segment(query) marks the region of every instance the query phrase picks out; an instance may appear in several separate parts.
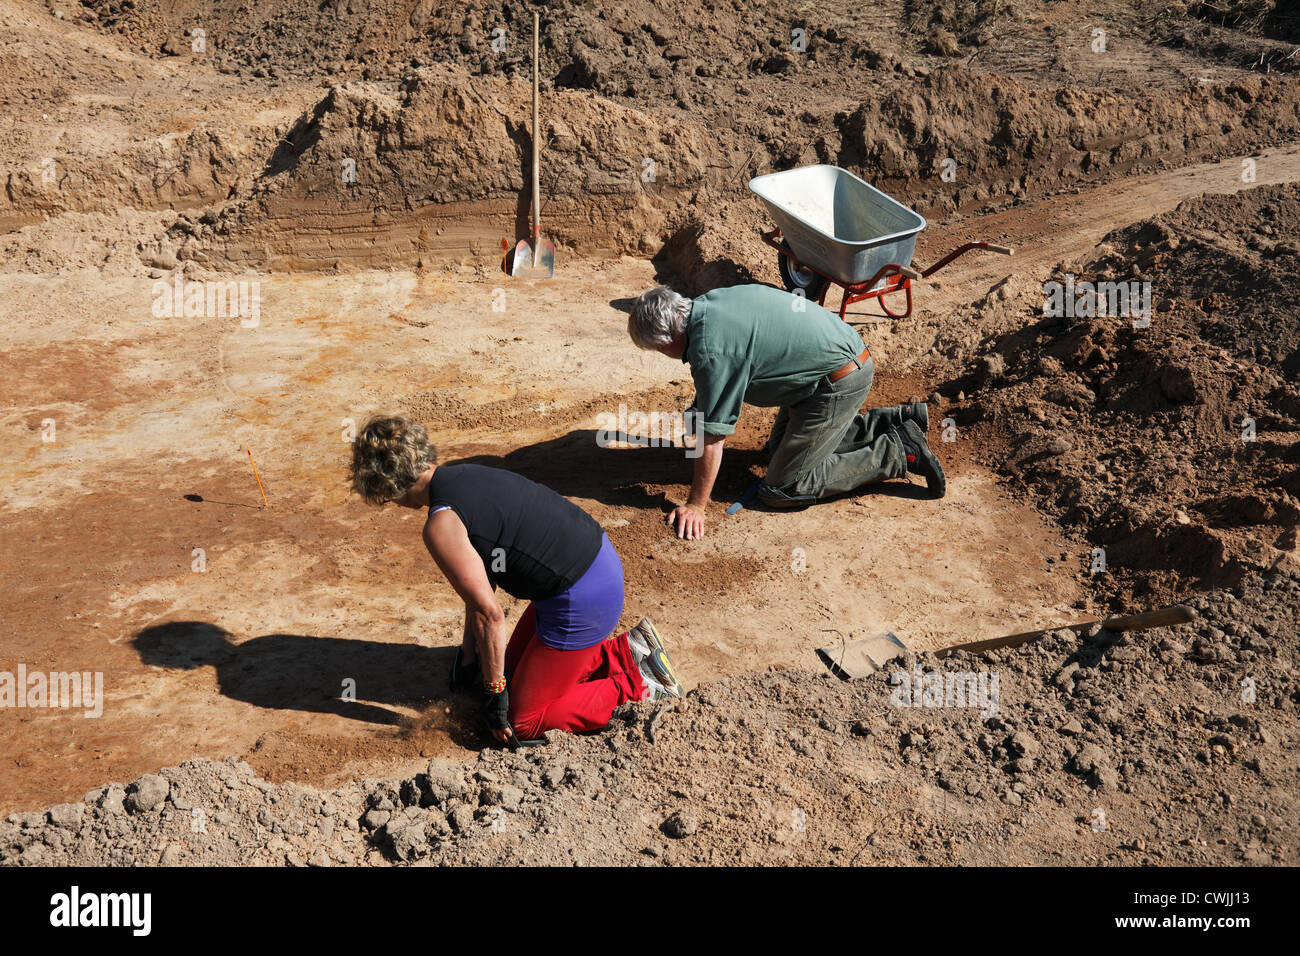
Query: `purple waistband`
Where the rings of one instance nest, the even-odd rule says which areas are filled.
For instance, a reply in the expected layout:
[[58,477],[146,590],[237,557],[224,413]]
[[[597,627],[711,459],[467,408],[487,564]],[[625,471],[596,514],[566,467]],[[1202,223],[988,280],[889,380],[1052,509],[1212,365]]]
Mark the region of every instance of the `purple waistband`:
[[575,650],[588,648],[598,644],[611,634],[620,619],[624,605],[624,581],[622,564],[609,538],[603,534],[601,548],[591,566],[573,586],[560,594],[542,601],[534,602],[539,640],[548,646],[560,650]]

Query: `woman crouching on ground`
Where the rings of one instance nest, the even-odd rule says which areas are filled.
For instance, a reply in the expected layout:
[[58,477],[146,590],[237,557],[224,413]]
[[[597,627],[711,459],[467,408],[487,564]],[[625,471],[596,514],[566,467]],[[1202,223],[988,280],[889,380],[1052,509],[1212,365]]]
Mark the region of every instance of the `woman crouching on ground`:
[[[353,442],[352,488],[369,502],[430,510],[422,534],[429,552],[466,606],[462,647],[453,659],[452,688],[467,689],[481,677],[489,729],[495,739],[508,744],[539,737],[548,730],[589,731],[605,727],[619,704],[652,696],[679,696],[682,691],[653,625],[646,618],[631,631],[611,637],[625,606],[622,562],[595,519],[556,492],[506,470],[473,464],[439,465],[424,427],[399,417],[377,417],[368,422]],[[530,602],[507,642],[506,618],[495,596],[495,588]]]

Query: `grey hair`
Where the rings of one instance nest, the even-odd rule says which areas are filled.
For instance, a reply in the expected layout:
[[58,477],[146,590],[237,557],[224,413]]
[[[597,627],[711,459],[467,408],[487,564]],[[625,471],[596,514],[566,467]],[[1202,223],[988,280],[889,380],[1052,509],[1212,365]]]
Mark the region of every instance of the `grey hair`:
[[643,292],[636,300],[629,315],[627,328],[630,337],[640,349],[657,350],[669,344],[684,332],[686,320],[690,313],[692,300],[677,293],[666,287],[660,286]]

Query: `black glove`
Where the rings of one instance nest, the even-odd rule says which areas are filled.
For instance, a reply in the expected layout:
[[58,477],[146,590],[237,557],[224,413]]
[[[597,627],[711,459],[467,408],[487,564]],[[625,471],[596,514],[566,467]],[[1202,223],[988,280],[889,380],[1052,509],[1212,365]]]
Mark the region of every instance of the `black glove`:
[[490,729],[509,731],[513,736],[508,720],[508,708],[509,704],[508,691],[504,689],[496,694],[485,690],[483,694],[487,723]]
[[461,663],[461,649],[458,648],[453,656],[449,676],[450,684],[452,691],[467,691],[473,689],[481,679],[477,657],[472,658],[469,663]]

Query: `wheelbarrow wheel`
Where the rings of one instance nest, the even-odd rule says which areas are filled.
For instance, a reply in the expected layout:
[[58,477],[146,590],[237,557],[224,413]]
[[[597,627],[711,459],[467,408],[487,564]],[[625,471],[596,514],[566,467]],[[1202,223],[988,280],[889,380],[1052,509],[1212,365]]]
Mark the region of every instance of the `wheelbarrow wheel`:
[[828,280],[809,269],[797,267],[792,251],[787,241],[783,240],[781,244],[783,252],[778,255],[778,267],[782,281],[788,291],[796,293],[801,292],[808,300],[819,301],[828,284]]

